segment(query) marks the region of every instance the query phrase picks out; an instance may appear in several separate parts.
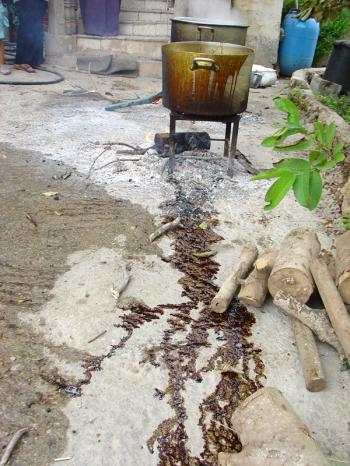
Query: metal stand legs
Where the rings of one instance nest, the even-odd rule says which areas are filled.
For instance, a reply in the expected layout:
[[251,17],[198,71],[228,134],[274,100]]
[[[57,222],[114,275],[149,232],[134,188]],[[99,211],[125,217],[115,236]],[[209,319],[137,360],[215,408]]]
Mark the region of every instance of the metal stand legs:
[[232,177],[234,173],[234,160],[236,155],[237,145],[238,134],[240,119],[240,115],[237,115],[234,117],[231,144],[228,163],[227,176]]
[[176,133],[176,120],[200,121],[220,122],[226,124],[225,139],[220,139],[220,141],[224,141],[224,157],[228,158],[228,164],[227,175],[232,177],[234,172],[233,168],[237,147],[237,142],[239,126],[241,115],[234,115],[230,117],[217,118],[211,117],[199,116],[180,114],[172,112],[170,115],[170,129],[169,152],[169,166],[168,171],[170,175],[174,172],[176,159],[175,148],[175,141],[174,137]]
[[170,129],[169,150],[169,166],[168,171],[169,175],[173,173],[175,168],[176,155],[175,152],[175,138],[174,138],[176,131],[176,118],[174,114],[170,114]]

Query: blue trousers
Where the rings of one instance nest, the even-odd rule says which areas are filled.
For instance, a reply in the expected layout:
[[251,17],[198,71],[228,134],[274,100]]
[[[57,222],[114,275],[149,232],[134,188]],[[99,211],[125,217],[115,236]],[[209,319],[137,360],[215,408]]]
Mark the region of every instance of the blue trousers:
[[19,22],[17,33],[17,49],[15,62],[18,64],[28,64],[34,67],[39,66],[44,62],[44,32],[43,21],[47,6],[47,2],[44,0],[19,0],[16,4],[16,11]]

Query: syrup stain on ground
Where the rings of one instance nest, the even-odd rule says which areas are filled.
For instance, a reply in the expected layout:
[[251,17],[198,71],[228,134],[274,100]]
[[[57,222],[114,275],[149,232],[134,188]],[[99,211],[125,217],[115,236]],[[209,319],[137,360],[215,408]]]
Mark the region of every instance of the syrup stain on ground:
[[[160,358],[166,366],[169,374],[168,386],[164,392],[156,388],[154,396],[161,400],[167,397],[168,402],[174,411],[174,416],[162,422],[157,428],[147,443],[148,449],[153,454],[157,448],[160,466],[210,466],[216,466],[218,452],[239,452],[242,447],[231,423],[232,414],[240,402],[262,387],[264,368],[259,352],[249,340],[256,318],[244,307],[234,300],[226,314],[216,314],[209,310],[209,305],[219,288],[213,283],[220,266],[211,258],[198,258],[193,254],[209,250],[222,239],[212,230],[215,222],[210,213],[194,206],[180,191],[172,205],[163,206],[165,210],[173,212],[172,218],[181,215],[182,227],[171,233],[175,252],[172,256],[164,259],[184,274],[179,281],[183,289],[183,295],[189,301],[179,304],[162,304],[152,308],[140,303],[135,302],[125,308],[119,326],[126,330],[126,334],[118,344],[112,346],[108,354],[98,357],[90,357],[84,361],[85,378],[74,386],[61,379],[50,381],[74,396],[80,396],[82,385],[90,383],[93,372],[101,370],[104,359],[114,357],[119,349],[123,348],[136,330],[146,323],[159,319],[163,315],[169,315],[161,344],[148,350],[145,359],[139,364],[150,364],[158,368]],[[202,401],[200,408],[200,416],[199,423],[204,441],[204,447],[199,457],[192,456],[187,444],[188,436],[185,426],[187,416],[184,399],[186,383],[190,380],[201,383],[205,373],[218,370],[218,365],[226,365],[234,368],[240,366],[240,370],[223,373],[215,391]],[[202,369],[197,369],[197,361],[202,347],[210,347],[209,333],[215,333],[217,344],[217,350]],[[198,318],[191,318],[191,312],[201,308]],[[204,230],[198,226],[204,221],[208,224],[208,228]],[[185,331],[187,336],[180,344],[177,337],[183,337]],[[171,220],[166,214],[163,222]]]

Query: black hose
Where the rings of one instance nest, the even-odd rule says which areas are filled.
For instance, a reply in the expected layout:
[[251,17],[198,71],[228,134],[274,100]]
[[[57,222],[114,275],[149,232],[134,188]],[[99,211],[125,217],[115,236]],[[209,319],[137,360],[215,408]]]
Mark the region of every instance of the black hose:
[[41,85],[56,84],[63,81],[65,79],[64,76],[57,72],[52,70],[50,70],[44,67],[39,67],[38,69],[54,75],[58,77],[57,78],[51,81],[1,81],[0,79],[0,84],[15,85]]

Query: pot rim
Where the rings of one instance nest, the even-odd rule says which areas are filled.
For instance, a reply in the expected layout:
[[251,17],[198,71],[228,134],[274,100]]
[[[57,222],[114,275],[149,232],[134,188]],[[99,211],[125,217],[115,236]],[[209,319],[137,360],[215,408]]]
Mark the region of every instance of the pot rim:
[[249,25],[243,22],[229,22],[222,20],[212,20],[204,18],[184,17],[174,17],[170,19],[172,22],[187,23],[185,24],[200,25],[210,26],[233,27],[240,28],[244,29],[249,28]]
[[[165,50],[169,48],[173,48],[175,49],[184,43],[187,46],[196,45],[207,46],[212,48],[224,46],[229,48],[239,49],[243,50],[248,51],[248,55],[251,54],[255,54],[255,50],[253,48],[241,45],[223,42],[219,42],[197,41],[184,41],[180,42],[173,42],[166,44],[162,46],[162,50]],[[195,52],[192,50],[178,50],[178,53],[194,53],[200,56],[203,55],[227,55],[224,53],[214,53],[211,51]]]

